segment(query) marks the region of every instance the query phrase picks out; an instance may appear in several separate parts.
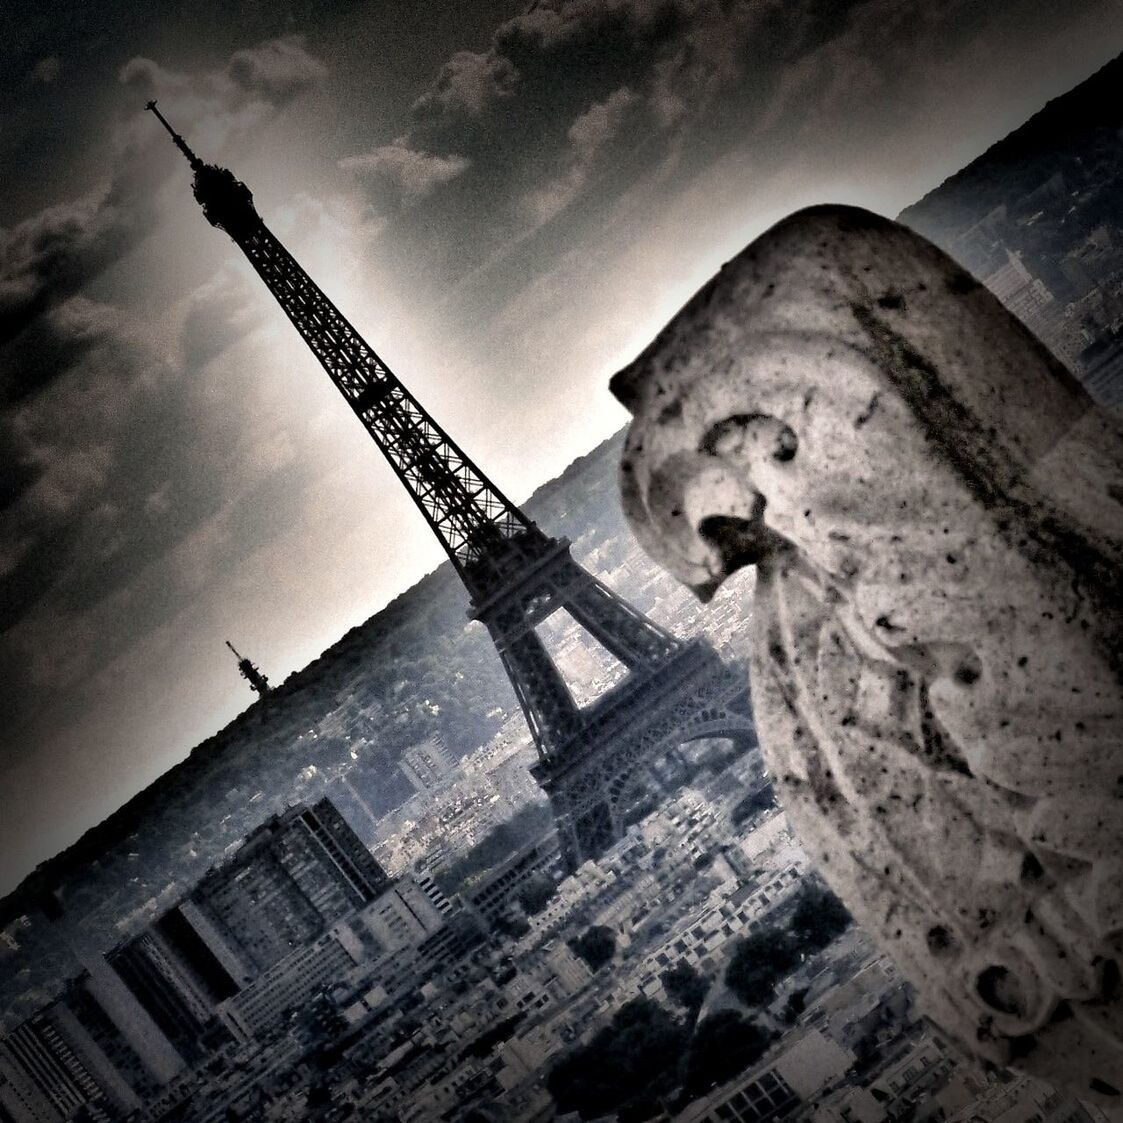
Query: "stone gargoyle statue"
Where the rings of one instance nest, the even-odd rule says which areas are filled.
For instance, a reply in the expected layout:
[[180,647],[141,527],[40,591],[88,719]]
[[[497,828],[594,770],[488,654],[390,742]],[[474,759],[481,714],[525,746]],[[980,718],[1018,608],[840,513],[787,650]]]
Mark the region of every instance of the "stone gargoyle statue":
[[754,565],[752,687],[761,748],[784,808],[821,873],[867,932],[896,959],[928,1015],[972,1056],[1041,1077],[1100,1107],[1123,1112],[1123,651],[1123,444],[1119,425],[991,294],[936,247],[904,227],[859,209],[825,205],[795,213],[753,242],[692,299],[639,358],[613,379],[612,390],[633,415],[620,472],[625,511],[642,546],[705,600],[737,568]]

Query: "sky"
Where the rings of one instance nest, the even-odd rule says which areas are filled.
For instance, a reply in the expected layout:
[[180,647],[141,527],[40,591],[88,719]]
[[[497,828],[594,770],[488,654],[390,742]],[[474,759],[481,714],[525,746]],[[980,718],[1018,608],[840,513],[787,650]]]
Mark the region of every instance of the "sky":
[[189,169],[143,104],[153,97],[202,158],[229,166],[251,187],[261,216],[402,379],[515,502],[628,421],[606,383],[726,259],[791,209],[821,201],[854,203],[892,216],[1123,49],[1123,0],[552,0],[455,3],[109,0],[44,4],[10,0],[0,14],[0,824],[0,892],[117,807],[245,708],[251,697],[222,641],[229,638],[278,683],[443,559],[435,540],[373,445],[230,240],[205,223],[191,195]]

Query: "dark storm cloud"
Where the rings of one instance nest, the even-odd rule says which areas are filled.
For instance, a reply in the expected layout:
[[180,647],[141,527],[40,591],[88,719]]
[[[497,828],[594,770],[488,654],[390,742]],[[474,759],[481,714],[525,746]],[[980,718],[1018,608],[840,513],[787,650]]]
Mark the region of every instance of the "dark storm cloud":
[[[152,229],[155,219],[154,196],[173,163],[163,139],[150,129],[137,129],[134,124],[117,129],[112,167],[107,185],[85,197],[47,208],[7,230],[0,230],[0,346],[10,341],[61,302],[78,291],[137,244]],[[188,76],[167,71],[148,59],[134,58],[121,69],[121,81],[137,91],[139,105],[143,99],[166,95],[198,112],[230,120],[233,127],[256,122],[262,110],[275,110],[326,75],[325,65],[306,51],[300,37],[287,37],[235,52],[223,70]],[[33,344],[23,345],[20,356],[4,357],[0,403],[36,391],[51,379],[45,360],[35,361]],[[55,367],[57,373],[66,372],[64,363]]]
[[295,35],[271,41],[252,48],[239,50],[233,54],[226,69],[231,81],[248,93],[260,97],[276,106],[280,106],[327,76],[328,71],[326,65],[306,51],[303,36]]
[[[37,315],[4,347],[0,348],[0,406],[13,404],[40,391],[57,378],[74,368],[82,358],[104,335],[106,325],[103,317],[80,314],[81,305],[75,305],[69,311],[52,308]],[[46,290],[52,302],[62,302],[65,294],[52,287]]]
[[[194,376],[226,351],[210,334],[238,307],[240,285],[212,284],[193,297],[180,345],[199,365],[170,364],[116,314],[77,297],[61,307],[51,321],[59,337],[69,329],[83,339],[82,356],[68,368],[65,382],[52,386],[1,430],[8,438],[0,447],[13,462],[35,466],[0,524],[0,623],[2,663],[25,666],[24,683],[13,695],[7,719],[15,725],[53,690],[75,685],[180,612],[212,571],[229,572],[293,520],[313,472],[297,458],[260,469],[259,433],[246,421],[250,405],[216,413],[208,409],[207,390]],[[88,329],[90,320],[100,321],[96,334]],[[201,339],[208,339],[209,354],[199,349]]]
[[566,133],[567,147],[560,171],[539,187],[531,189],[525,200],[525,207],[534,225],[545,222],[561,211],[580,193],[606,147],[617,138],[626,121],[633,115],[639,101],[638,96],[627,87],[620,87],[602,101],[593,104],[573,122]]
[[[108,189],[93,196],[49,208],[6,231],[0,231],[0,346],[12,339],[43,314],[74,293],[125,252],[151,227],[152,211],[145,187],[152,179],[144,167],[127,158],[122,172],[116,173]],[[8,394],[18,397],[41,386],[44,380],[17,375],[6,380]]]
[[[418,205],[388,235],[398,245],[401,275],[446,291],[485,270],[489,284],[467,316],[494,316],[522,285],[566,250],[564,240],[584,239],[614,201],[658,185],[663,197],[698,181],[710,165],[740,150],[762,169],[838,151],[840,165],[915,113],[924,96],[938,114],[942,67],[963,65],[962,52],[976,43],[993,52],[1001,38],[1045,42],[1063,20],[1044,0],[1014,0],[1007,6],[980,5],[974,0],[839,0],[541,0],[497,27],[486,49],[452,55],[413,104],[411,128],[390,145],[350,155],[340,163],[366,183],[376,209],[407,200]],[[1090,18],[1104,0],[1076,0],[1064,19]],[[611,139],[596,144],[596,126],[610,126]],[[425,184],[409,196],[407,175]],[[433,230],[455,231],[455,239],[433,237]]]
[[0,417],[0,513],[13,504],[32,486],[41,473],[41,466],[36,465],[28,455],[23,443],[13,431],[10,418]]
[[[49,471],[53,458],[51,451],[37,444],[31,434],[40,421],[41,411],[20,409],[20,403],[78,368],[87,357],[103,348],[113,331],[114,318],[111,311],[75,297],[69,302],[40,315],[0,351],[0,509],[9,511],[0,532],[0,633],[22,614],[23,608],[52,583],[58,573],[52,566],[42,564],[45,556],[55,555],[71,535],[64,527],[48,526],[51,512],[59,508],[61,495],[48,496],[42,523],[37,509],[23,510],[15,506]],[[128,351],[113,359],[116,370],[129,368],[132,356]],[[79,435],[66,424],[63,429],[72,440]]]
[[443,65],[431,86],[415,103],[413,110],[418,118],[443,124],[450,119],[478,116],[494,103],[512,95],[520,77],[518,70],[510,61],[493,50],[485,54],[466,51],[458,52]]
[[[245,289],[229,279],[213,281],[186,299],[178,347],[168,352],[128,310],[84,295],[92,281],[126,256],[155,224],[157,190],[179,158],[148,120],[134,117],[117,126],[113,167],[105,187],[81,199],[47,208],[2,233],[0,245],[0,509],[0,662],[21,667],[35,682],[12,682],[10,721],[35,706],[44,689],[79,679],[183,608],[194,575],[167,560],[227,509],[232,495],[265,487],[253,465],[253,433],[239,410],[213,413],[192,376],[245,336]],[[200,116],[231,135],[256,126],[327,72],[295,36],[236,51],[223,68],[192,75],[175,73],[139,57],[125,65],[120,78],[142,97],[159,95],[181,111],[184,129]],[[267,526],[232,521],[213,556],[230,561],[268,537]],[[75,626],[127,593],[128,609],[89,633]],[[308,480],[281,465],[269,485],[298,496]]]
[[[76,298],[40,319],[24,336],[32,351],[38,347],[44,357],[61,361],[56,375],[67,383],[46,389],[32,407],[11,412],[6,419],[14,458],[36,468],[0,527],[0,555],[7,563],[0,567],[0,633],[27,616],[47,590],[66,584],[75,561],[88,571],[87,588],[96,583],[101,563],[117,552],[114,544],[123,511],[121,496],[143,481],[125,481],[114,471],[123,433],[147,395],[139,390],[147,372],[147,362],[132,340],[124,338],[113,310]],[[16,360],[22,354],[13,345]]]
[[[543,0],[498,26],[486,51],[457,53],[445,63],[413,105],[411,130],[391,145],[348,157],[342,167],[370,173],[376,202],[387,198],[387,183],[408,191],[408,176],[431,171],[417,197],[449,196],[443,217],[463,231],[469,211],[474,216],[467,251],[487,255],[486,243],[518,240],[558,214],[594,185],[609,139],[617,191],[631,176],[643,175],[686,144],[703,157],[706,144],[721,148],[734,128],[747,137],[769,93],[783,80],[785,67],[845,35],[862,9],[879,7],[878,0],[859,0],[831,5],[774,0]],[[619,128],[626,113],[629,128]]]
[[278,109],[328,75],[326,64],[307,51],[303,36],[292,35],[236,51],[223,69],[193,74],[184,74],[168,70],[149,58],[136,57],[121,67],[120,80],[143,97],[169,96],[182,100],[189,97],[200,97],[218,105],[226,112],[232,112],[258,101]]

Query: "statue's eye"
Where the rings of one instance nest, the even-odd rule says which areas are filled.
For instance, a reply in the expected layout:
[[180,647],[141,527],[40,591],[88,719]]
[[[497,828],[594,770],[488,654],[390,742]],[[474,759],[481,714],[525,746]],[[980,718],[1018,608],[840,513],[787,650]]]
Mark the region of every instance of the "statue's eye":
[[738,456],[744,458],[752,456],[767,457],[780,462],[787,462],[795,457],[799,442],[793,429],[778,418],[760,413],[747,413],[728,417],[711,426],[699,444],[699,450],[705,454],[723,457]]

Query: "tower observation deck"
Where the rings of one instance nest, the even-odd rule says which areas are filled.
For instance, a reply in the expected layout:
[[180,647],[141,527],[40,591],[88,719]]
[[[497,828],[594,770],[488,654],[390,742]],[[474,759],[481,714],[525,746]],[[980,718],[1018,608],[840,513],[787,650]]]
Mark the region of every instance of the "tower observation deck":
[[[550,798],[564,858],[570,870],[604,851],[624,834],[631,795],[649,776],[650,764],[688,740],[720,736],[749,745],[755,742],[744,669],[723,662],[705,641],[682,641],[638,611],[572,558],[568,541],[547,535],[498,489],[431,416],[295,260],[257,214],[251,191],[228,170],[202,162],[150,101],[147,107],[157,116],[192,167],[194,195],[209,223],[226,233],[244,253],[358,419],[376,443],[444,549],[468,591],[471,617],[486,626],[517,696],[539,755],[531,773]],[[536,629],[561,608],[628,670],[625,677],[588,706],[578,705]]]

